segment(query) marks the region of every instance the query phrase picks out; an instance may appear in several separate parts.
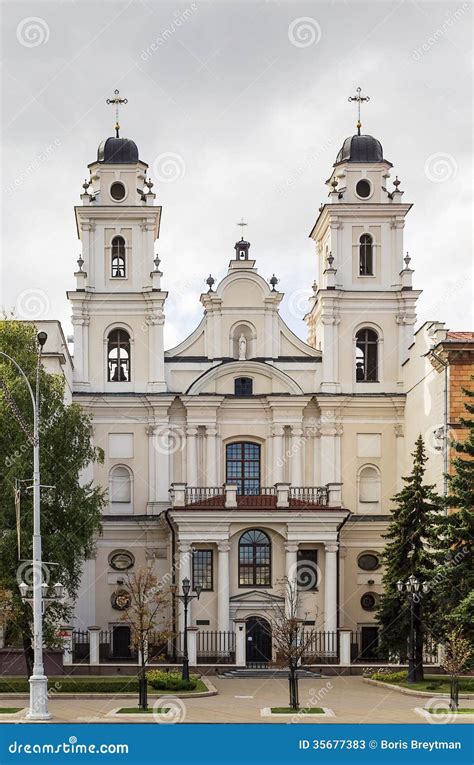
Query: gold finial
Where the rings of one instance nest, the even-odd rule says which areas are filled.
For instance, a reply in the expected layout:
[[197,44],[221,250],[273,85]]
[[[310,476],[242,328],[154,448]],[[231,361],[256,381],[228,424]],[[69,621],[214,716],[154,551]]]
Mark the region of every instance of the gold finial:
[[361,120],[361,103],[370,101],[370,97],[361,95],[361,87],[357,87],[356,91],[357,95],[353,97],[349,97],[348,100],[350,102],[354,101],[357,102],[358,112],[358,119],[356,125],[358,131],[358,135],[360,135],[360,129],[362,125]]
[[115,124],[116,137],[119,137],[120,124],[119,123],[119,105],[128,103],[128,99],[120,98],[118,88],[114,92],[114,98],[105,100],[108,105],[115,104],[115,115],[116,119]]

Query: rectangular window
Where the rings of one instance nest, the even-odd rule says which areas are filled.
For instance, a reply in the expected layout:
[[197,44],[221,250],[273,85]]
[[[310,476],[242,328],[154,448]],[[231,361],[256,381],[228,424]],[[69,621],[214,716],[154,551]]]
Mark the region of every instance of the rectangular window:
[[237,484],[237,490],[238,494],[249,495],[259,494],[260,488],[260,445],[248,442],[228,444],[226,448],[226,482]]
[[213,550],[195,550],[193,553],[193,589],[195,590],[196,586],[200,585],[204,591],[213,591]]
[[236,378],[234,382],[234,392],[236,396],[251,396],[253,392],[253,382],[251,378],[245,377]]
[[297,555],[297,584],[299,589],[307,591],[314,591],[318,589],[319,579],[319,569],[317,564],[318,558],[318,553],[316,549],[299,549]]

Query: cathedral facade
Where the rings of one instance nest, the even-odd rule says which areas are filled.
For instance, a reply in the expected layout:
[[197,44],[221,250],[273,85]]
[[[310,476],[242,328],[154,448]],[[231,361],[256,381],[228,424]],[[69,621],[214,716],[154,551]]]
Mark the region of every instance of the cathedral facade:
[[[85,562],[80,595],[75,610],[74,628],[83,630],[93,625],[116,634],[116,658],[128,643],[120,613],[124,573],[150,564],[163,584],[179,584],[186,576],[203,591],[192,603],[188,622],[199,630],[233,632],[238,624],[246,632],[248,660],[270,661],[273,648],[261,635],[268,632],[269,615],[284,599],[282,583],[286,578],[300,587],[300,617],[313,629],[335,634],[339,629],[359,630],[367,650],[376,643],[375,612],[382,588],[381,553],[390,516],[391,500],[409,466],[413,444],[405,438],[406,398],[405,368],[414,337],[417,297],[408,256],[404,257],[404,224],[411,205],[403,201],[399,180],[389,181],[393,169],[377,139],[359,133],[345,140],[328,178],[328,202],[321,207],[313,227],[315,283],[307,314],[307,343],[295,335],[278,315],[283,294],[259,275],[248,240],[237,241],[225,277],[200,296],[204,316],[194,331],[177,346],[165,351],[163,337],[167,294],[161,287],[162,272],[153,247],[159,236],[161,207],[156,204],[148,169],[133,141],[115,136],[101,143],[75,215],[82,248],[74,290],[69,292],[74,330],[73,400],[92,416],[94,443],[104,449],[106,459],[83,477],[109,489],[109,503],[94,558]],[[176,630],[183,630],[183,612],[177,607],[173,617]]]

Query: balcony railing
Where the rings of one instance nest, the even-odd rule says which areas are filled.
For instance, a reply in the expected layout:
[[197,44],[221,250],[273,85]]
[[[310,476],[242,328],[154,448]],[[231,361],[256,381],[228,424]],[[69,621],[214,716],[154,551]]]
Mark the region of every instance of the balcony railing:
[[328,497],[329,493],[328,486],[324,486],[320,487],[289,487],[289,497],[290,501],[293,499],[310,504],[323,505],[328,505]]
[[294,487],[287,483],[279,483],[269,487],[260,487],[251,493],[240,494],[236,484],[227,483],[222,486],[203,487],[199,486],[189,486],[185,483],[173,483],[170,491],[173,508],[186,507],[209,509],[256,508],[269,509],[274,507],[279,509],[288,508],[303,508],[341,507],[341,483],[331,483],[324,486]]

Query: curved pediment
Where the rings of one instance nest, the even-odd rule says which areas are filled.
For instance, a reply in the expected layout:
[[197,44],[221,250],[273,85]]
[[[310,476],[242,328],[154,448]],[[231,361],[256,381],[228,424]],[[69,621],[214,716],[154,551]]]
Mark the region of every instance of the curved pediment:
[[303,390],[289,375],[273,366],[263,362],[243,361],[235,361],[221,364],[203,373],[198,379],[194,381],[186,392],[190,395],[205,394],[234,395],[234,380],[238,377],[250,377],[253,382],[253,395],[268,395],[282,393],[293,395],[303,395]]

